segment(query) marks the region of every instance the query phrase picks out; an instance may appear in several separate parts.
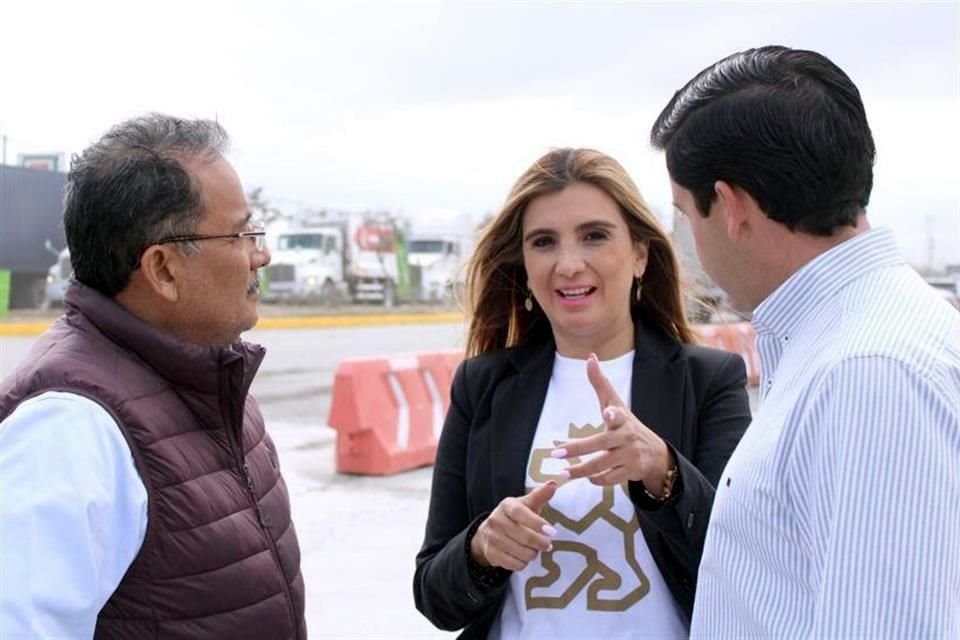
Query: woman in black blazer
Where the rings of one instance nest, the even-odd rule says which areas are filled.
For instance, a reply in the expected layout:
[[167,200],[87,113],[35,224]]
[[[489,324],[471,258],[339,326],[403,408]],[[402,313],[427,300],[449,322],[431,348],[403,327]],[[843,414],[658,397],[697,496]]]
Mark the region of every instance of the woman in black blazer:
[[[472,312],[466,359],[457,371],[436,461],[425,539],[417,558],[414,591],[417,608],[440,629],[465,629],[462,638],[521,637],[605,637],[684,636],[692,608],[697,572],[715,489],[725,464],[750,420],[744,364],[740,356],[698,346],[683,313],[677,263],[671,244],[623,168],[614,159],[592,150],[559,149],[542,157],[515,183],[504,209],[487,227],[467,270],[467,301]],[[598,502],[585,516],[575,510],[596,495]]]

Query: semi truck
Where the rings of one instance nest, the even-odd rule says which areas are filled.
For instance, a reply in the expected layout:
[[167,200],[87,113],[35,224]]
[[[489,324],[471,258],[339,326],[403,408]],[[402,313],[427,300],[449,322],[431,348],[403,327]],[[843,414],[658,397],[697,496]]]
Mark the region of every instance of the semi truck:
[[10,308],[42,307],[44,303],[47,276],[51,263],[66,244],[62,221],[64,192],[67,174],[54,171],[27,168],[0,164],[0,269],[10,271]]
[[411,267],[419,272],[419,287],[415,299],[428,302],[443,301],[449,302],[453,300],[462,281],[466,246],[465,239],[448,235],[432,234],[412,234],[407,244],[408,258]]
[[303,218],[293,223],[283,223],[267,232],[272,254],[271,264],[266,267],[264,277],[266,284],[263,299],[269,302],[320,302],[331,305],[344,301],[362,302],[367,301],[381,302],[385,307],[391,307],[402,299],[408,299],[411,289],[411,272],[407,257],[403,229],[398,220],[386,213],[351,213]]

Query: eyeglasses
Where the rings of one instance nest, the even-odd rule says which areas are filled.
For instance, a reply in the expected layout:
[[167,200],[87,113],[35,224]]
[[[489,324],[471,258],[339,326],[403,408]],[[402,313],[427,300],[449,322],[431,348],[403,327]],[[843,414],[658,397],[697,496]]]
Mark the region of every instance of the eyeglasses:
[[251,229],[231,234],[207,235],[188,235],[172,236],[161,239],[154,244],[165,244],[181,242],[199,241],[217,239],[239,239],[246,238],[251,240],[254,246],[257,251],[264,251],[266,244],[266,232],[261,225],[251,225]]

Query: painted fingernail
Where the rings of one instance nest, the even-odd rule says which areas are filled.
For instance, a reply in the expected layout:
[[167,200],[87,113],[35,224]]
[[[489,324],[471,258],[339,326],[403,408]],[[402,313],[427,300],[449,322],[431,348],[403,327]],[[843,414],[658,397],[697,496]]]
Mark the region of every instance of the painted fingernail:
[[571,476],[570,472],[568,469],[564,469],[559,472],[560,476],[568,480]]
[[542,525],[542,530],[544,534],[550,537],[554,537],[556,535],[557,531],[555,528],[548,524]]
[[553,450],[550,454],[552,458],[566,458],[568,453],[566,448],[559,448]]
[[546,550],[547,552],[551,552],[553,549],[553,545],[551,544],[549,544]]
[[605,421],[613,421],[616,417],[616,411],[612,408],[606,408],[603,413]]

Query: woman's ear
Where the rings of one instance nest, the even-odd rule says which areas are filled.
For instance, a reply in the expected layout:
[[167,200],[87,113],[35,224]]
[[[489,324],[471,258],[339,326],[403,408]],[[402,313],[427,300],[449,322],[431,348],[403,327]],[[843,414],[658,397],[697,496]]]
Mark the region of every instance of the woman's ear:
[[649,250],[649,240],[645,239],[634,243],[634,278],[639,279],[643,277],[647,266]]

